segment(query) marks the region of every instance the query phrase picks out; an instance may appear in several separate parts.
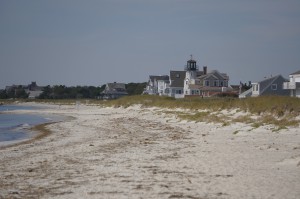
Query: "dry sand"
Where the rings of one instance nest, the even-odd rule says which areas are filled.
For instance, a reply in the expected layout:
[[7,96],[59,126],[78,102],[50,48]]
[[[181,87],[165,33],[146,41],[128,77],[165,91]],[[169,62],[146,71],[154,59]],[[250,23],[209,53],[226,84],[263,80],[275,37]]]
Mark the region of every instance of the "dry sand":
[[[0,149],[0,198],[129,198],[198,198],[202,199],[225,198],[277,199],[300,198],[300,129],[292,128],[273,133],[268,126],[253,129],[245,124],[234,124],[223,127],[218,124],[211,124],[180,121],[173,115],[161,113],[160,109],[152,108],[143,109],[137,106],[126,108],[103,108],[95,106],[61,106],[51,105],[48,109],[38,110],[44,114],[57,114],[74,117],[73,119],[58,123],[47,125],[47,129],[51,130],[50,135],[26,143]],[[17,112],[36,113],[35,110]]]

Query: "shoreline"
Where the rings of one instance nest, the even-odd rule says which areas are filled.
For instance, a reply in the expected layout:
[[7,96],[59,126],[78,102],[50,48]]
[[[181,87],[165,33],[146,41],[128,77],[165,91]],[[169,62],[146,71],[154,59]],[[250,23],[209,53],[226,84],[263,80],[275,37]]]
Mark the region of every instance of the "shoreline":
[[31,127],[26,131],[29,131],[31,133],[36,133],[36,135],[28,138],[24,140],[20,140],[8,141],[6,142],[12,142],[10,143],[5,144],[1,145],[0,143],[0,150],[5,149],[10,147],[14,147],[25,144],[29,144],[35,141],[43,138],[51,134],[51,130],[47,129],[47,126],[52,124],[59,123],[57,122],[45,122],[47,123],[38,124]]
[[[11,109],[10,107],[6,110],[0,112],[0,114],[5,115],[10,115],[14,118],[14,115],[23,115],[25,114],[28,119],[23,121],[21,119],[20,123],[16,123],[16,126],[12,126],[10,130],[8,130],[9,133],[13,133],[14,129],[18,128],[17,133],[21,133],[26,135],[26,137],[7,141],[0,141],[0,149],[7,147],[10,147],[16,145],[29,143],[36,139],[40,139],[40,138],[44,137],[47,132],[46,126],[54,123],[69,119],[61,115],[55,114],[45,114],[41,113],[42,109],[46,109],[47,105],[36,104],[28,103],[30,104],[25,103],[21,103],[13,105],[19,107],[20,105],[21,109]],[[24,123],[28,126],[23,127]],[[30,118],[32,115],[35,119]],[[39,120],[45,120],[43,121],[37,121]],[[33,124],[27,124],[31,122]],[[28,109],[23,107],[28,107]],[[49,104],[48,107],[49,109]]]
[[9,147],[0,150],[0,197],[7,198],[13,197],[28,198],[121,198],[234,198],[272,198],[277,199],[286,198],[290,199],[297,198],[300,194],[299,186],[300,182],[300,133],[298,128],[287,128],[274,133],[269,126],[254,128],[246,124],[237,123],[224,126],[220,124],[199,122],[191,122],[179,119],[174,115],[164,112],[158,108],[142,108],[138,106],[132,106],[125,108],[116,108],[82,105],[77,109],[73,106],[64,105],[60,107],[54,106],[39,111],[46,114],[60,114],[66,117],[74,117],[70,120],[38,126],[38,130],[45,129],[50,132],[29,143]]

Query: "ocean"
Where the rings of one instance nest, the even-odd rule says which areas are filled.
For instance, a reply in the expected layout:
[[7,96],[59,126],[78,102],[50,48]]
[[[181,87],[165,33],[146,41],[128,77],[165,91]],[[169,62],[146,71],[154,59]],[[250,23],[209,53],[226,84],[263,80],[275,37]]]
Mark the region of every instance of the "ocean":
[[6,145],[8,144],[20,142],[31,138],[36,134],[32,132],[31,133],[30,128],[36,125],[50,122],[54,122],[63,120],[63,118],[59,116],[54,116],[56,115],[51,116],[28,114],[15,114],[6,112],[12,110],[30,110],[41,109],[42,107],[29,106],[9,105],[2,105],[0,108],[0,146]]

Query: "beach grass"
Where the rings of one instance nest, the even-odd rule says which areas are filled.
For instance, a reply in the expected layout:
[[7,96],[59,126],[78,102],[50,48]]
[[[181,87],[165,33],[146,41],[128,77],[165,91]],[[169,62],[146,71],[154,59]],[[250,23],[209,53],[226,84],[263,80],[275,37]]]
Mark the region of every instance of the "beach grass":
[[179,108],[195,110],[196,109],[220,110],[227,109],[239,109],[239,110],[257,114],[268,112],[274,114],[279,117],[285,114],[294,114],[299,115],[300,111],[300,100],[299,98],[279,96],[266,96],[251,98],[242,99],[232,98],[202,98],[180,99],[176,99],[169,97],[164,97],[149,95],[141,95],[139,96],[131,96],[123,97],[119,99],[115,100],[104,101],[99,101],[101,104],[109,106],[120,106],[127,107],[136,104],[140,104],[147,107],[152,106],[158,107],[173,108]]
[[[300,115],[300,99],[298,98],[279,96],[265,96],[253,98],[240,99],[234,98],[207,98],[177,99],[166,97],[143,95],[145,96],[129,96],[114,100],[107,101],[99,103],[105,106],[122,107],[128,107],[139,103],[143,107],[155,107],[171,109],[182,109],[190,111],[178,112],[179,111],[174,112],[180,119],[201,122],[208,122],[221,123],[225,126],[235,122],[247,123],[256,128],[265,125],[274,125],[279,129],[283,129],[289,126],[299,126],[299,119],[296,118]],[[241,112],[247,113],[247,115],[240,116],[236,118],[232,119],[226,115],[219,114],[223,110],[236,110],[236,113]],[[253,119],[251,115],[257,116],[257,119]]]

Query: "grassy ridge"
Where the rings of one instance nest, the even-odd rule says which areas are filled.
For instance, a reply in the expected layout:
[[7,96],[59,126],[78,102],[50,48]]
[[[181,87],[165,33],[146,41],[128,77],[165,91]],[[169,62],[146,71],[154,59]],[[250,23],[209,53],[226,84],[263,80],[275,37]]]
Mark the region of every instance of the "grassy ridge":
[[[145,107],[158,107],[171,109],[180,108],[190,110],[190,113],[186,112],[180,112],[176,111],[174,112],[179,118],[187,120],[202,122],[207,122],[222,123],[224,126],[234,122],[248,123],[254,128],[264,125],[270,124],[276,126],[278,130],[286,128],[288,126],[299,126],[300,121],[295,117],[300,116],[300,99],[296,98],[279,96],[267,96],[252,98],[241,99],[231,98],[207,98],[202,99],[198,98],[186,99],[176,99],[168,97],[150,96],[127,96],[129,97],[124,97],[117,100],[102,102],[102,105],[118,107],[127,107],[136,104],[140,104]],[[234,110],[248,113],[247,115],[243,115],[236,118],[231,118],[227,115],[220,113],[223,110]],[[250,116],[257,115],[256,119]]]
[[197,109],[206,109],[214,111],[225,109],[238,109],[255,114],[259,114],[267,112],[274,114],[278,116],[282,116],[286,113],[293,113],[299,116],[300,112],[300,99],[298,98],[287,97],[279,96],[268,96],[252,98],[241,99],[231,98],[207,98],[201,99],[197,98],[187,99],[176,99],[168,97],[150,96],[145,95],[143,96],[130,96],[121,98],[117,100],[108,101],[103,103],[103,104],[111,106],[120,106],[127,107],[136,104],[140,104],[147,107],[152,106],[170,108]]

